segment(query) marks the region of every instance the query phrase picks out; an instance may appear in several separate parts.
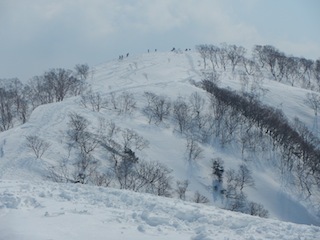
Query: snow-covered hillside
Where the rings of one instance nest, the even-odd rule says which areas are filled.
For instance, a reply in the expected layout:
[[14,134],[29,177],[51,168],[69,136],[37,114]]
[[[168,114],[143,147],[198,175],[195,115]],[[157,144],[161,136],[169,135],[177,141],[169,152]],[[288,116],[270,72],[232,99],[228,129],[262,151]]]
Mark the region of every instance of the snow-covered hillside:
[[[281,222],[277,220],[320,226],[317,205],[294,192],[281,178],[271,161],[251,160],[243,161],[240,154],[239,145],[233,144],[221,147],[219,143],[199,144],[202,150],[201,156],[195,161],[188,161],[186,154],[187,141],[173,126],[169,120],[157,124],[150,122],[142,110],[146,104],[145,92],[155,93],[174,101],[179,98],[188,100],[195,92],[207,100],[208,93],[192,84],[202,79],[202,61],[197,52],[177,52],[152,53],[111,61],[93,68],[88,80],[92,92],[99,93],[101,97],[109,100],[109,105],[99,111],[92,111],[89,107],[85,108],[81,102],[81,97],[73,97],[60,102],[39,106],[32,113],[27,123],[0,133],[0,239],[86,239],[90,237],[96,239],[148,239],[152,238],[161,239],[169,238],[184,239],[318,239],[320,235],[319,227],[305,226]],[[113,122],[120,130],[131,129],[148,141],[148,147],[135,151],[140,160],[160,162],[172,170],[173,182],[187,180],[189,184],[185,202],[178,200],[173,189],[172,194],[174,199],[164,198],[113,189],[113,184],[108,188],[74,184],[61,184],[48,182],[49,169],[70,156],[66,138],[70,113],[76,113],[88,119],[90,131],[98,134],[101,122]],[[223,199],[215,199],[212,192],[211,158],[222,158],[226,169],[235,169],[244,162],[248,165],[255,183],[254,187],[248,187],[244,190],[250,200],[263,205],[269,212],[269,220],[223,210],[216,207],[223,207]],[[312,129],[313,125],[313,111],[304,104],[305,95],[309,90],[293,87],[273,81],[264,80],[260,82],[261,100],[266,104],[282,109],[290,120],[297,116]],[[132,94],[136,102],[136,109],[129,114],[119,114],[119,110],[112,107],[112,98],[117,99],[123,92]],[[36,159],[34,154],[26,145],[26,136],[37,136],[51,145],[41,158]],[[239,90],[242,86],[239,78],[230,72],[221,72],[219,85]],[[102,147],[96,147],[95,157],[101,161],[99,169],[107,169],[110,164],[107,160],[108,154]],[[195,192],[199,192],[211,201],[207,205],[191,203]]]
[[77,184],[57,184],[46,182],[12,181],[0,180],[0,240],[38,240],[49,239],[70,240],[75,239],[79,240],[94,239],[177,239],[204,240],[215,239],[219,240],[264,239],[288,239],[315,240],[319,238],[320,232],[319,227],[288,223],[275,220],[259,218],[219,209],[215,207],[192,203],[174,199],[153,196],[148,194],[140,194],[128,191]]

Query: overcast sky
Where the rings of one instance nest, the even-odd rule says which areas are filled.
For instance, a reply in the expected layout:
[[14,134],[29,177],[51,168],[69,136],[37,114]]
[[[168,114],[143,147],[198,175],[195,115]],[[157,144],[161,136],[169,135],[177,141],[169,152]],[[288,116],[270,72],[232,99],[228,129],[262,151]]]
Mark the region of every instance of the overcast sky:
[[132,55],[144,53],[148,50],[168,51],[173,47],[184,49],[191,48],[200,43],[217,44],[224,43],[241,45],[251,50],[255,44],[269,44],[288,54],[314,59],[320,58],[320,0],[314,0],[0,0],[0,78],[8,78],[17,77],[24,82],[36,75],[42,75],[47,69],[59,67],[72,69],[77,63],[87,63],[92,66],[108,61],[128,52]]

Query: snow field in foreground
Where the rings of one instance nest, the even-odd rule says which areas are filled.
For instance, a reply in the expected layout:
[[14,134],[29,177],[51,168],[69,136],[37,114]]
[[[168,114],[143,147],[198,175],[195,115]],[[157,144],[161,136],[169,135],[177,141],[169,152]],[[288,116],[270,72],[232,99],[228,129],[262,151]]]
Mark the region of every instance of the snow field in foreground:
[[54,239],[67,240],[75,239],[79,240],[94,239],[188,239],[196,240],[205,239],[252,239],[303,239],[308,240],[319,239],[320,233],[320,228],[315,226],[300,225],[268,219],[263,219],[220,209],[212,206],[208,206],[172,199],[114,189],[74,184],[57,184],[49,182],[29,182],[0,180],[0,239],[13,240],[17,239],[22,240]]

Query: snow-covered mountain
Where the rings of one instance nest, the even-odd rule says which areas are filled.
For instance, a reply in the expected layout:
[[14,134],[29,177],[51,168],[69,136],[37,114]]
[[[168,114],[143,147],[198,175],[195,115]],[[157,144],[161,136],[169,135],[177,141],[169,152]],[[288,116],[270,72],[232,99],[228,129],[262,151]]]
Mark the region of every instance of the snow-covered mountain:
[[[192,102],[191,98],[199,97],[204,100],[203,111],[207,112],[210,107],[210,98],[207,92],[196,85],[203,79],[203,61],[197,51],[150,53],[112,61],[93,67],[87,80],[89,92],[80,96],[68,98],[63,101],[39,106],[34,110],[26,123],[0,133],[0,239],[86,239],[90,237],[96,239],[162,239],[166,238],[187,239],[318,239],[320,235],[320,228],[312,225],[320,226],[319,213],[320,192],[316,192],[308,199],[290,184],[290,173],[281,174],[272,152],[265,152],[243,155],[239,143],[233,139],[224,144],[213,138],[209,141],[200,141],[180,132],[171,115],[160,121],[155,120],[148,112],[147,105],[155,96],[171,103],[171,110],[175,101]],[[126,144],[134,151],[133,156],[147,162],[151,161],[159,163],[170,172],[172,189],[167,188],[172,198],[158,197],[149,194],[117,189],[118,184],[110,179],[109,187],[86,185],[75,183],[52,183],[58,175],[68,178],[73,174],[64,172],[63,166],[75,167],[74,159],[79,158],[70,141],[70,116],[80,116],[87,121],[86,129],[95,137],[105,131],[104,144],[114,143],[112,150],[117,151],[118,143]],[[245,88],[254,90],[264,104],[281,109],[291,122],[297,116],[310,130],[314,130],[314,111],[305,104],[305,95],[311,91],[264,78],[255,81],[248,79],[245,85],[241,76],[229,70],[218,72],[218,77],[210,75],[210,71],[206,70],[207,76],[214,78],[220,87],[241,91]],[[260,218],[224,210],[227,200],[221,194],[214,191],[214,180],[212,174],[212,159],[223,159],[225,170],[232,169],[236,172],[240,164],[247,166],[252,175],[253,184],[244,187],[243,191],[249,200],[259,204],[269,212],[269,219]],[[108,172],[119,155],[110,155],[110,146],[104,148],[101,140],[91,143],[95,150],[91,152],[99,172]],[[49,148],[37,157],[26,138],[35,136],[47,143]],[[189,183],[184,201],[178,199],[175,181],[185,181]],[[197,193],[209,202],[205,204],[192,203]],[[90,97],[101,100],[98,110]],[[114,139],[106,139],[112,128]],[[133,137],[136,142],[125,141]],[[195,144],[191,152],[190,143]]]

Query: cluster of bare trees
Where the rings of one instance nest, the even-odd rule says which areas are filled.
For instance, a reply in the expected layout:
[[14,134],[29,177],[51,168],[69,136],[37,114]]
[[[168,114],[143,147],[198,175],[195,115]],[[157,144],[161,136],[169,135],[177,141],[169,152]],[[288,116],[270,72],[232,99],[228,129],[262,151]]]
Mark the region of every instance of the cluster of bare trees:
[[[320,165],[318,160],[320,156],[319,143],[317,139],[300,121],[296,120],[295,126],[291,124],[280,110],[264,105],[257,100],[238,94],[234,91],[221,88],[209,81],[204,80],[203,82],[203,88],[211,94],[215,104],[222,107],[223,111],[234,113],[238,120],[234,124],[244,123],[235,127],[233,131],[228,131],[228,128],[224,128],[225,132],[234,133],[235,140],[238,137],[242,144],[243,151],[255,148],[258,143],[265,148],[269,148],[269,152],[277,152],[280,156],[277,163],[283,173],[284,171],[291,172],[296,179],[295,184],[299,186],[301,191],[310,196],[314,187],[318,188],[320,185]],[[261,148],[259,151],[263,151]]]
[[[176,131],[187,139],[186,149],[186,158],[189,163],[202,158],[202,149],[199,143],[212,143],[219,138],[222,148],[233,141],[239,141],[242,145],[242,153],[244,156],[244,151],[259,151],[266,143],[261,141],[259,126],[255,128],[250,120],[237,109],[230,106],[225,102],[228,98],[229,92],[225,92],[216,92],[217,95],[210,95],[209,101],[196,92],[192,94],[187,98],[178,97],[176,100],[172,101],[166,96],[159,96],[153,93],[146,93],[145,96],[148,99],[146,108],[150,111],[142,110],[148,118],[150,123],[154,122],[156,124],[165,121],[173,123]],[[212,167],[214,177],[215,176],[213,189],[220,194],[225,200],[225,208],[263,217],[268,217],[268,211],[260,204],[248,201],[247,197],[243,190],[246,187],[255,185],[250,171],[246,165],[240,165],[238,171],[230,170],[224,171],[222,159],[214,159]],[[177,192],[180,199],[185,199],[185,193],[189,183],[187,182],[177,182]],[[243,98],[249,101],[245,103],[247,107],[256,100],[251,95]],[[205,196],[195,195],[195,199],[206,202]],[[213,83],[212,79],[207,82]],[[227,181],[222,181],[224,177]],[[157,116],[166,116],[161,118]],[[270,142],[270,138],[266,139]],[[148,109],[154,109],[153,111]]]
[[[189,181],[187,180],[183,180],[185,181],[177,181],[176,184],[176,192],[178,196],[179,199],[183,200],[187,200],[186,193],[189,185]],[[201,194],[197,191],[196,191],[193,196],[191,200],[192,201],[196,203],[201,203],[205,204],[210,202],[210,200],[205,196]]]
[[246,49],[240,46],[233,45],[229,45],[224,43],[219,46],[213,45],[200,45],[196,46],[196,48],[203,60],[204,65],[204,69],[207,69],[207,60],[209,60],[211,64],[212,70],[217,71],[215,70],[222,69],[225,71],[230,65],[233,73],[238,65],[239,66],[243,61],[246,53]]
[[[157,124],[165,122],[173,123],[175,132],[176,131],[187,138],[188,159],[193,159],[196,157],[192,156],[195,152],[192,150],[198,149],[197,142],[204,142],[207,138],[208,128],[210,128],[212,118],[208,112],[208,104],[205,98],[201,96],[198,92],[195,92],[187,98],[179,97],[173,101],[168,97],[164,95],[159,95],[149,92],[144,93],[148,105],[144,107],[142,111],[148,119],[149,123],[153,123]],[[197,157],[200,154],[196,154]]]
[[212,160],[211,170],[212,168],[213,186],[214,196],[220,195],[220,197],[224,199],[224,208],[234,211],[246,213],[252,215],[263,217],[268,217],[268,211],[260,204],[254,202],[248,201],[246,194],[243,191],[244,188],[254,186],[254,181],[252,177],[252,173],[244,163],[240,165],[237,171],[230,169],[226,171],[224,169],[224,161],[220,158],[216,158]]
[[[197,93],[192,94],[189,98],[178,97],[174,102],[164,95],[159,96],[149,92],[145,93],[148,105],[142,110],[151,123],[159,124],[163,121],[173,123],[176,131],[186,138],[186,157],[189,163],[202,158],[202,150],[199,143],[213,144],[218,140],[223,148],[233,142],[239,144],[241,152],[242,159],[247,161],[259,157],[269,160],[279,168],[281,174],[289,176],[292,186],[298,187],[302,194],[308,199],[320,186],[320,165],[318,161],[320,155],[319,140],[299,119],[295,119],[294,123],[290,123],[281,111],[261,103],[256,94],[240,94],[234,91],[218,87],[213,79],[209,78],[202,81],[202,87],[210,94],[208,99],[203,98]],[[238,172],[229,170],[224,173],[226,178],[226,187],[222,183],[222,177],[223,171],[216,169],[217,181],[215,188],[221,190],[228,203],[226,208],[261,216],[267,216],[267,212],[260,204],[249,202],[243,191],[244,187],[250,185],[252,180],[250,173],[246,165],[241,165]],[[306,102],[317,114],[319,97],[315,94],[308,94]],[[183,184],[179,183],[178,188],[180,189],[179,196],[183,198]]]
[[[176,190],[172,184],[173,180],[170,169],[162,163],[155,161],[149,161],[142,159],[138,156],[150,143],[132,129],[122,129],[112,122],[100,118],[98,127],[94,128],[91,122],[82,115],[73,112],[69,114],[68,128],[63,137],[68,154],[56,165],[51,166],[48,170],[48,177],[52,180],[58,182],[65,182],[97,185],[106,187],[111,186],[138,192],[144,192],[154,194],[160,196],[172,197],[176,194],[181,200],[186,200],[186,192],[189,184],[188,181],[177,181]],[[32,150],[37,158],[41,158],[42,154],[51,146],[46,141],[35,136],[26,136],[26,143],[27,147]],[[189,200],[199,203],[206,203],[210,200],[196,191],[193,198]]]
[[[208,100],[195,93],[188,98],[178,97],[174,102],[164,95],[160,96],[149,92],[145,94],[147,105],[143,110],[150,123],[158,124],[164,121],[173,123],[176,131],[186,138],[186,159],[191,162],[200,159],[202,151],[199,143],[214,143],[218,139],[223,148],[233,142],[239,144],[242,158],[247,161],[259,157],[272,161],[280,169],[282,174],[291,174],[290,179],[294,179],[293,185],[298,186],[305,197],[309,197],[313,194],[313,190],[318,189],[320,184],[320,166],[317,160],[320,155],[318,138],[297,118],[294,123],[290,123],[280,110],[262,104],[254,94],[239,94],[234,91],[218,87],[212,79],[202,81],[202,87],[210,93]],[[249,176],[248,167],[240,165],[239,172],[225,171],[227,186],[222,186],[221,175],[216,188],[222,190],[225,198],[229,200],[227,208],[267,217],[267,212],[257,203],[248,202],[243,190],[245,182],[249,184],[252,178],[247,179],[243,176]],[[316,112],[319,102],[313,102],[319,98],[309,95],[306,101]],[[178,188],[183,189],[181,182]]]
[[[188,97],[184,98],[180,97],[173,101],[165,96],[159,96],[153,93],[147,92],[146,98],[162,99],[157,101],[147,101],[147,105],[143,110],[147,118],[157,124],[164,121],[173,124],[174,130],[186,139],[186,149],[185,153],[187,161],[191,162],[202,158],[202,149],[200,143],[210,144],[219,140],[222,147],[238,139],[241,144],[242,150],[242,155],[244,156],[245,151],[258,151],[257,142],[254,138],[257,137],[255,129],[237,110],[230,107],[223,101],[219,98],[212,96],[208,99],[195,92]],[[254,97],[248,96],[253,101]],[[241,133],[239,137],[239,132]]]
[[298,82],[302,87],[315,89],[319,89],[319,83],[316,79],[317,72],[316,67],[318,60],[316,62],[312,60],[308,59],[291,56],[288,56],[274,47],[269,45],[262,46],[260,45],[256,45],[253,51],[253,55],[256,60],[261,68],[267,69],[272,76],[274,80],[280,81],[285,81],[289,83],[293,86]]
[[145,97],[149,99],[152,96],[153,101],[148,101],[147,105],[143,110],[150,123],[153,121],[157,124],[164,121],[172,123],[174,127],[174,130],[186,138],[187,142],[186,147],[186,157],[189,161],[194,160],[201,159],[202,155],[202,150],[199,143],[211,143],[218,139],[219,139],[222,148],[235,139],[234,135],[236,134],[246,121],[236,110],[229,107],[221,100],[213,96],[210,96],[209,100],[200,95],[197,91],[186,98],[179,97],[173,101],[165,96],[159,96],[153,93],[148,92]]
[[91,88],[87,90],[81,94],[80,104],[84,107],[92,110],[93,111],[99,112],[103,109],[108,109],[112,110],[116,112],[120,115],[120,114],[125,115],[131,115],[136,109],[136,101],[134,96],[133,93],[128,92],[124,91],[119,94],[118,95],[115,91],[111,93],[106,96],[102,96],[99,92],[93,92]]
[[62,101],[67,97],[80,95],[85,87],[85,81],[89,73],[89,67],[85,64],[83,65],[76,65],[76,72],[68,69],[58,68],[49,70],[42,75],[33,77],[29,82],[29,87],[32,97],[30,100],[33,108],[43,104]]
[[41,158],[46,151],[50,148],[50,143],[49,143],[45,140],[35,135],[30,135],[26,136],[26,145],[28,149],[32,151],[37,159],[41,159]]
[[[107,122],[101,118],[98,130],[93,130],[90,122],[84,117],[76,113],[70,113],[67,132],[65,133],[68,156],[64,159],[56,166],[52,166],[49,170],[49,178],[55,181],[62,182],[67,182],[108,186],[112,185],[121,189],[127,189],[140,192],[146,192],[162,196],[170,196],[172,188],[171,183],[172,179],[171,170],[159,162],[151,161],[146,161],[136,156],[136,152],[139,152],[148,147],[148,141],[144,139],[134,131],[130,129],[122,129],[118,127],[112,122]],[[105,159],[97,158],[97,149],[105,153]],[[29,146],[31,141],[28,141]]]
[[101,110],[102,109],[107,107],[107,103],[106,99],[103,98],[99,92],[95,92],[90,88],[89,88],[81,94],[80,104],[84,107],[89,109],[93,111],[100,112]]
[[6,79],[0,80],[0,131],[4,131],[9,129],[13,127],[16,122],[24,123],[26,122],[29,114],[29,107],[28,103],[29,95],[28,88],[21,83],[18,78],[12,79]]
[[157,124],[161,123],[162,122],[170,115],[171,105],[171,101],[165,96],[157,95],[151,92],[145,92],[144,95],[146,99],[147,103],[147,105],[143,110],[143,111],[148,118],[149,124],[153,121]]
[[0,131],[5,131],[17,124],[25,123],[33,109],[40,105],[54,102],[63,101],[66,97],[75,96],[81,94],[85,87],[85,80],[87,79],[89,72],[89,68],[87,64],[77,64],[74,71],[60,68],[49,70],[42,75],[33,77],[27,84],[23,84],[18,78],[10,79],[4,79],[0,80]]
[[208,60],[211,64],[210,65],[213,71],[221,70],[226,71],[227,68],[231,68],[232,72],[234,73],[236,69],[242,74],[245,74],[251,76],[261,74],[266,78],[270,78],[280,82],[288,83],[293,86],[298,86],[309,89],[320,91],[320,59],[315,61],[301,57],[289,56],[270,45],[255,45],[251,54],[248,58],[246,49],[240,46],[230,45],[224,43],[219,46],[202,44],[197,46],[196,48],[203,60],[203,68],[208,70]]

